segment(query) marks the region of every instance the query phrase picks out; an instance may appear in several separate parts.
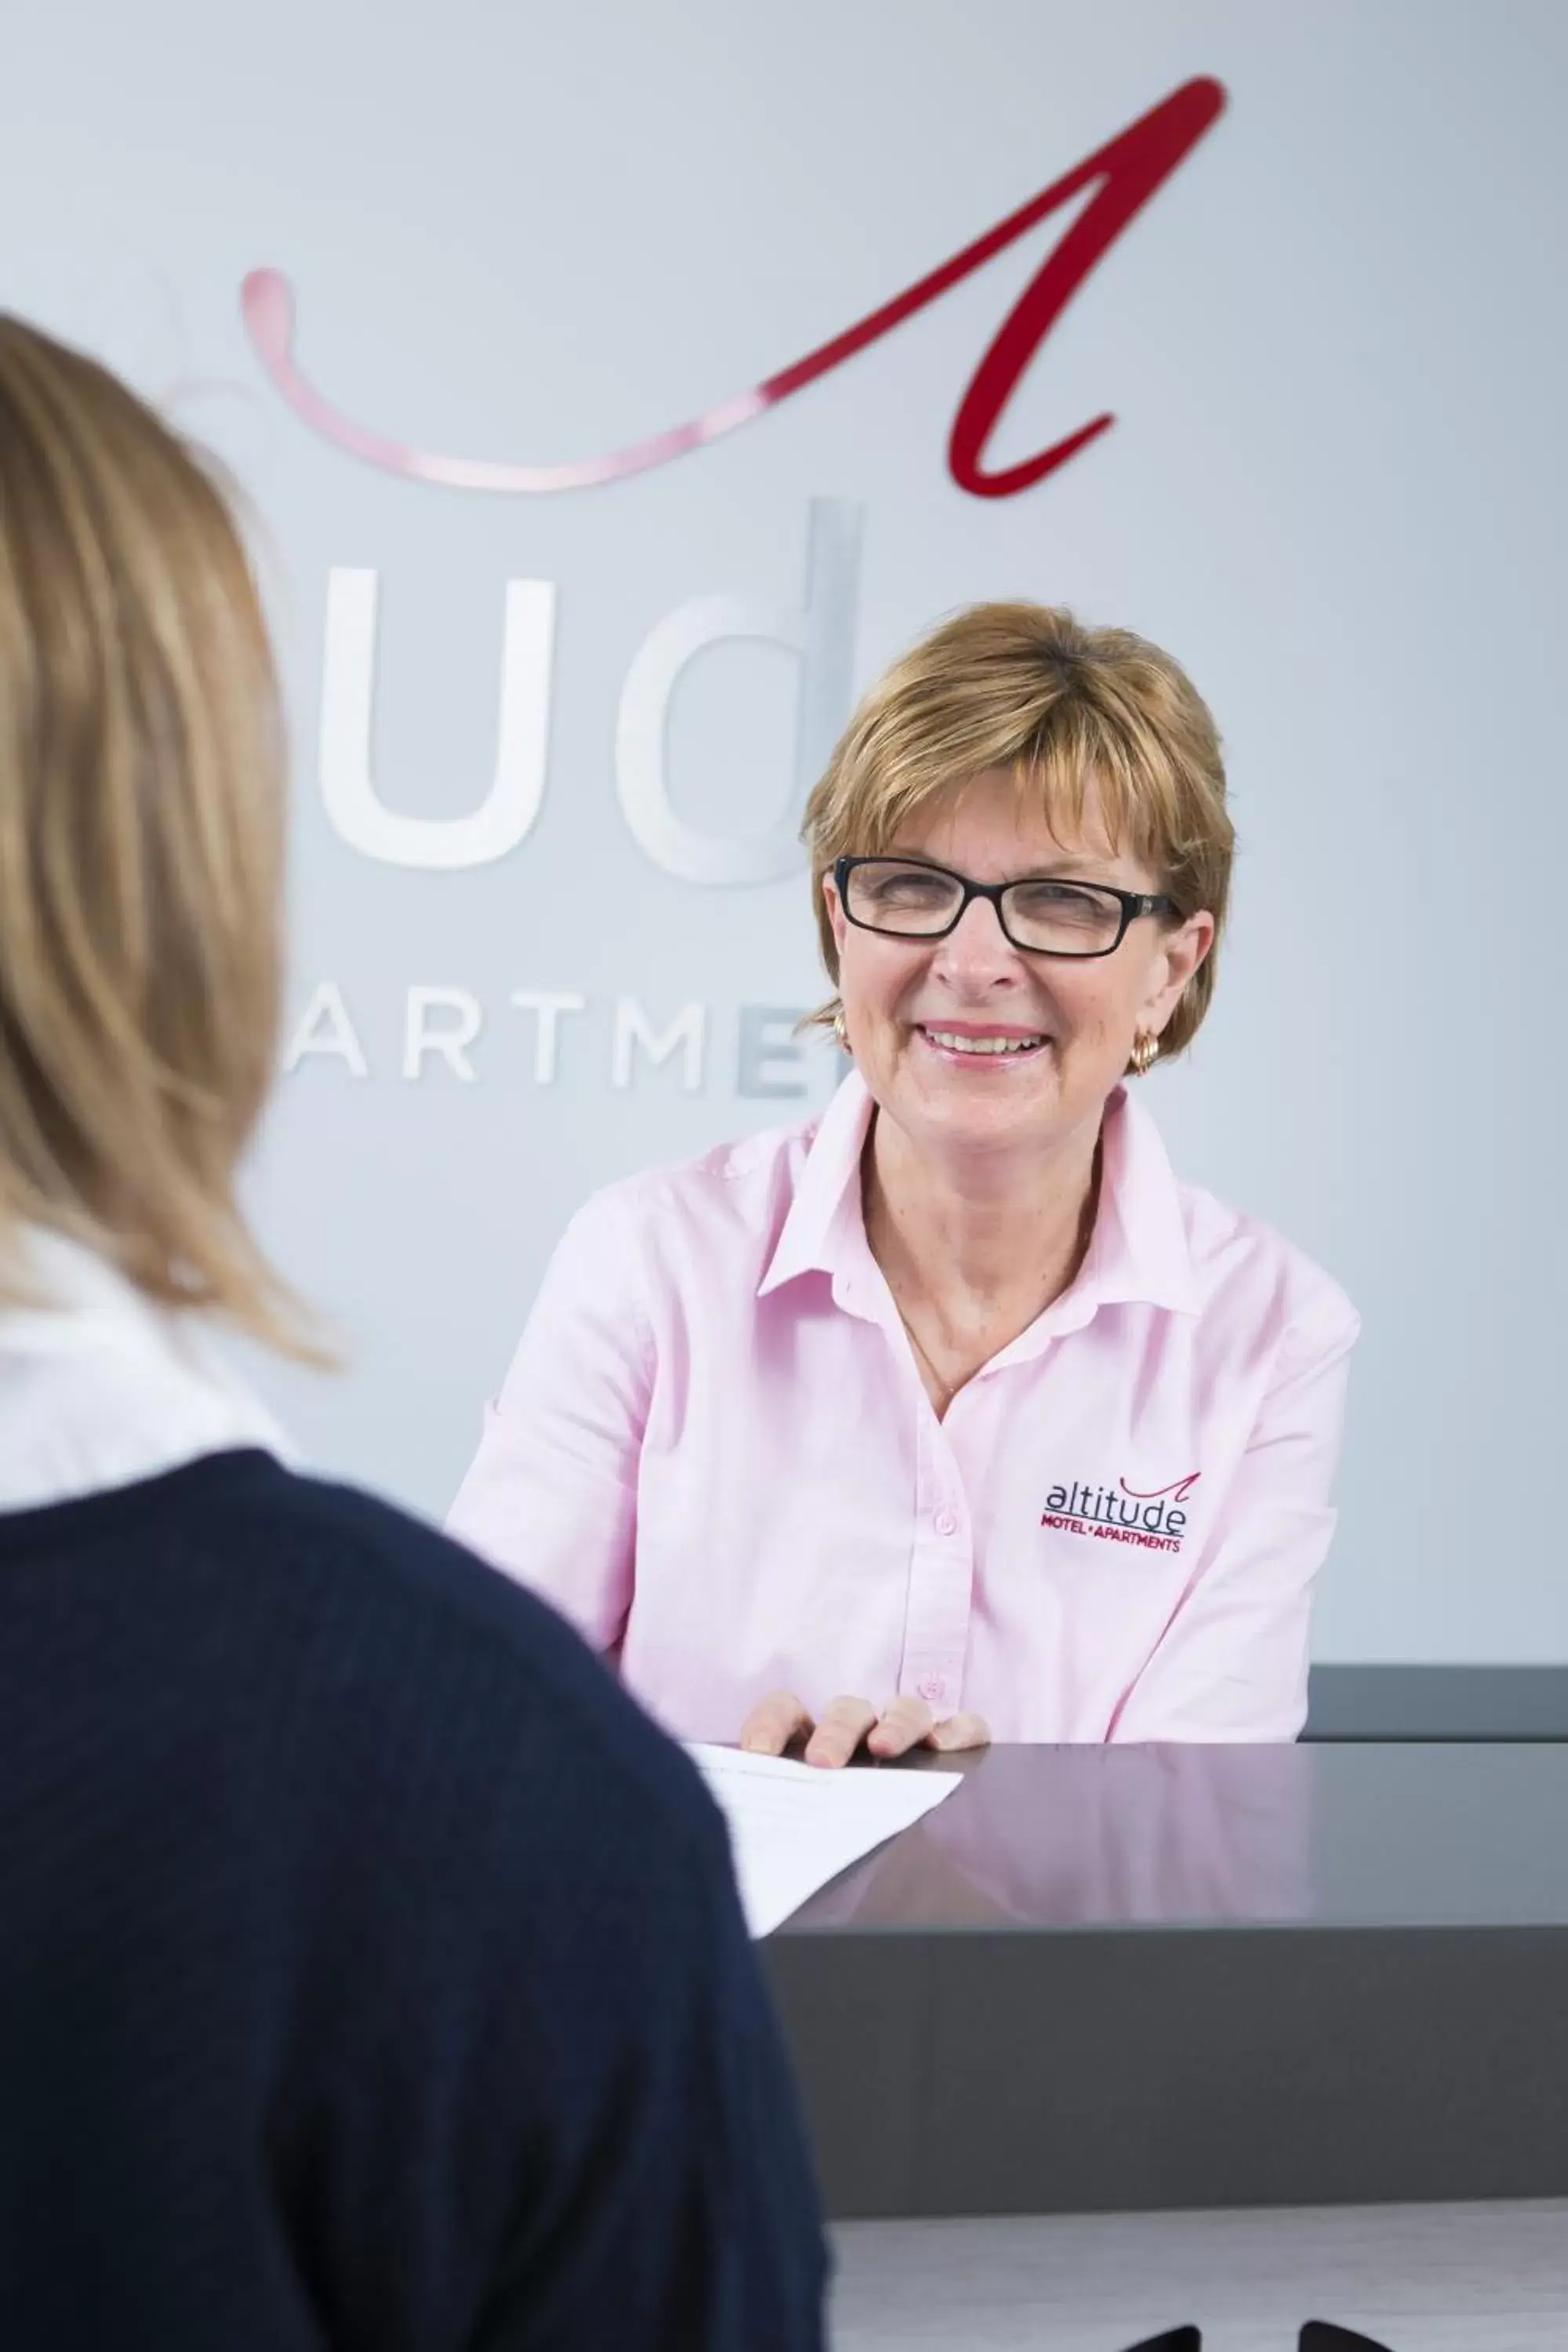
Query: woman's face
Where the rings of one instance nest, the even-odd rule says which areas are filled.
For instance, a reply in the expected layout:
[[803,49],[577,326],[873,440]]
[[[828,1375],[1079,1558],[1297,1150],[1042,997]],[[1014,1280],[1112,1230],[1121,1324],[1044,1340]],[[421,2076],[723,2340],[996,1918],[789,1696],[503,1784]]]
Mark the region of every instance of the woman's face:
[[[875,1100],[913,1142],[948,1150],[1049,1150],[1098,1120],[1141,1033],[1160,1033],[1213,940],[1213,917],[1198,912],[1178,926],[1154,916],[1134,919],[1113,954],[1076,960],[1020,951],[1005,938],[994,903],[973,899],[948,937],[928,940],[892,938],[847,922],[831,875],[824,882],[840,961],[839,985],[850,1049]],[[910,856],[984,884],[1044,877],[1098,882],[1139,894],[1159,892],[1162,878],[1110,845],[1092,788],[1086,796],[1082,827],[1071,840],[1059,840],[1019,793],[1009,772],[988,772],[946,796],[908,824],[884,854]],[[1012,1051],[974,1050],[1003,1039]]]

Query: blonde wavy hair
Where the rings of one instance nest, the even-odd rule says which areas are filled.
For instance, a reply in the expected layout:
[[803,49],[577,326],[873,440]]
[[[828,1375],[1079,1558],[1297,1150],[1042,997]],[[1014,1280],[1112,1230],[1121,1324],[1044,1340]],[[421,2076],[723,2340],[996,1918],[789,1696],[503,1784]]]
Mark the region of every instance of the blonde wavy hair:
[[[887,669],[858,705],[807,805],[803,835],[810,852],[814,901],[824,961],[835,984],[839,965],[822,882],[839,856],[875,854],[890,845],[911,815],[981,772],[1010,769],[1025,796],[1065,842],[1081,827],[1089,786],[1113,845],[1145,862],[1184,918],[1204,910],[1215,918],[1216,948],[1226,913],[1234,845],[1219,737],[1210,712],[1181,667],[1165,652],[1126,630],[1085,627],[1067,610],[1019,602],[976,604],[942,625]],[[1163,1058],[1190,1045],[1212,1001],[1216,961],[1212,949],[1183,992],[1159,1043]],[[837,997],[812,1018],[830,1026],[840,1009]]]
[[41,1225],[87,1244],[163,1306],[215,1310],[258,1339],[314,1356],[300,1311],[250,1236],[236,1198],[237,1171],[271,1082],[279,1015],[285,753],[277,681],[258,587],[227,499],[208,465],[107,370],[11,316],[0,316],[0,1273],[10,1297],[28,1295],[15,1261],[21,1227]]

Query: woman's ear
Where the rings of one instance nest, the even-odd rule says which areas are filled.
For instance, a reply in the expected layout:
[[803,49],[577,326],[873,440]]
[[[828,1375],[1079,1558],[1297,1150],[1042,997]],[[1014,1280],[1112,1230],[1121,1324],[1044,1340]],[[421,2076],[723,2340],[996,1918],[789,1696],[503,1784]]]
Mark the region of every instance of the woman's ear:
[[841,958],[847,926],[835,878],[830,870],[822,876],[821,887],[837,950]]
[[1156,1034],[1164,1028],[1184,992],[1212,950],[1216,928],[1213,915],[1201,910],[1163,936],[1160,951],[1153,960],[1151,989],[1141,1010],[1141,1026]]

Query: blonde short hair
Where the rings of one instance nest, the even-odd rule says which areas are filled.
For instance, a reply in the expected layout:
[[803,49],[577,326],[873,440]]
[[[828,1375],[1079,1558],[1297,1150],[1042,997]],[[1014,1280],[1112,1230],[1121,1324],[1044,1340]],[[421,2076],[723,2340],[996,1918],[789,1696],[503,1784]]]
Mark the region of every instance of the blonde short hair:
[[[216,1309],[257,1337],[301,1351],[294,1307],[249,1235],[236,1199],[237,1168],[268,1089],[276,1054],[280,981],[285,753],[275,672],[258,590],[235,520],[211,473],[149,408],[103,368],[12,317],[0,316],[0,1244],[14,1250],[21,1225],[37,1223],[86,1244],[163,1305]],[[26,1295],[13,1266],[10,1296]]]
[[[996,602],[968,608],[925,637],[885,672],[860,702],[808,803],[805,826],[824,962],[837,983],[838,960],[822,884],[837,857],[885,849],[910,817],[975,775],[1005,768],[1062,839],[1080,826],[1090,783],[1113,844],[1146,862],[1184,918],[1204,910],[1215,917],[1216,946],[1226,911],[1234,844],[1219,739],[1211,714],[1180,666],[1161,649],[1125,630],[1086,628],[1063,608]],[[1164,1057],[1182,1051],[1196,1034],[1213,995],[1215,960],[1212,950],[1184,992],[1160,1042]],[[837,1001],[815,1018],[831,1023]]]

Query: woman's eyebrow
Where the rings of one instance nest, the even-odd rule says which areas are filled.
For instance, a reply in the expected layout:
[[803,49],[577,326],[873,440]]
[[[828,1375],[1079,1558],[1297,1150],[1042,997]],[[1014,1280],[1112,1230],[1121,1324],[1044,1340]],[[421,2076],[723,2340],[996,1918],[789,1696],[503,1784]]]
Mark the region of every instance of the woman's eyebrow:
[[[1080,879],[1103,880],[1104,869],[1114,861],[1114,852],[1073,853],[1064,852],[1047,863],[1027,866],[1005,877],[1008,883]],[[949,873],[959,870],[924,850],[903,846],[894,843],[877,855]]]
[[1062,853],[1047,863],[1033,866],[1010,877],[1017,881],[1084,879],[1103,883],[1108,869],[1114,866],[1114,852],[1105,851],[1097,853]]
[[[1064,851],[1051,860],[1025,867],[1011,878],[1025,880],[1057,878],[1065,876],[1089,875],[1114,861],[1114,852],[1076,853]],[[944,871],[957,870],[926,850],[906,846],[895,842],[878,854],[882,856],[938,867]]]

